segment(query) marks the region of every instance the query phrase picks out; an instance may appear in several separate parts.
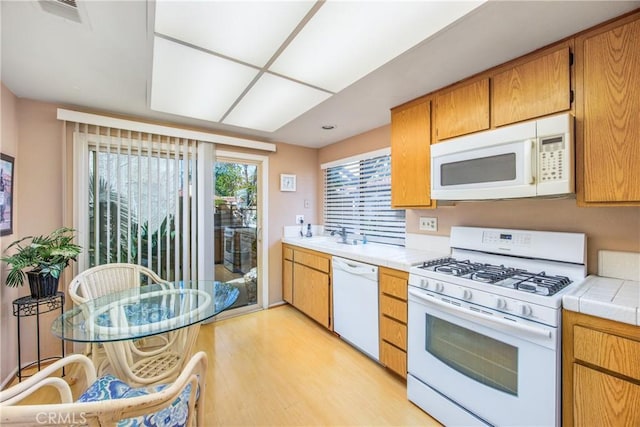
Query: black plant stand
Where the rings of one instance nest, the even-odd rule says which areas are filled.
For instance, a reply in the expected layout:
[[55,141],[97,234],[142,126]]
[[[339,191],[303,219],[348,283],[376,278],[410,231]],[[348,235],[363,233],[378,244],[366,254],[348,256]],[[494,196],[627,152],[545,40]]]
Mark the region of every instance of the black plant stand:
[[[21,297],[13,301],[13,315],[17,317],[18,356],[18,367],[17,376],[20,382],[24,377],[28,377],[31,375],[23,375],[22,371],[36,365],[40,371],[42,362],[50,360],[63,358],[65,354],[64,345],[64,341],[61,340],[61,356],[52,356],[41,360],[40,347],[40,315],[60,308],[60,314],[64,313],[64,306],[65,296],[63,292],[57,292],[56,294],[48,297],[38,298],[34,298],[30,296]],[[23,367],[21,363],[21,345],[20,320],[24,317],[28,317],[36,315],[37,345],[37,360]],[[63,367],[62,375],[64,376],[65,372]]]

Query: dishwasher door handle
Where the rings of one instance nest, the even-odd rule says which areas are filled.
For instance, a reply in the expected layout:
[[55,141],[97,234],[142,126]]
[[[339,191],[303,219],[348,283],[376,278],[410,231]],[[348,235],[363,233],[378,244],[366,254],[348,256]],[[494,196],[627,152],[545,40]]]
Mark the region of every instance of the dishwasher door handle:
[[348,260],[343,259],[334,257],[332,260],[333,264],[333,268],[336,270],[341,270],[356,275],[377,274],[377,267],[365,264],[351,262]]

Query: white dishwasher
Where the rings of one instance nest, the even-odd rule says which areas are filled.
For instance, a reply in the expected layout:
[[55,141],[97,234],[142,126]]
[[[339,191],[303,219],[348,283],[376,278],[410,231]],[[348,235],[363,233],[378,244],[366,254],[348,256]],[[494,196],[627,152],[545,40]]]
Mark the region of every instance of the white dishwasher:
[[334,330],[342,338],[377,361],[379,360],[379,324],[378,285],[378,267],[334,256],[332,260]]

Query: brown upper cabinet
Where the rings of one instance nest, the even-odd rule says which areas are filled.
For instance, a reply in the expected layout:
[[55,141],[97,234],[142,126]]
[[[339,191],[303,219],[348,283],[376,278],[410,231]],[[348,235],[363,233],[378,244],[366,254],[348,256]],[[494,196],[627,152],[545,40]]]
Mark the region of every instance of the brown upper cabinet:
[[[609,204],[638,205],[640,200],[640,107],[640,13],[597,29],[576,39],[576,96],[580,107],[577,111],[577,153],[582,155],[583,166],[578,171],[578,201],[585,205]],[[583,177],[583,185],[579,186],[581,173]]]
[[435,136],[437,141],[488,129],[490,125],[489,79],[484,78],[473,82],[461,84],[437,93],[435,100],[435,123],[436,127]]
[[432,207],[430,196],[430,159],[431,121],[430,100],[425,99],[395,108],[391,112],[391,178],[392,188],[391,201],[392,207],[402,208],[407,207]]
[[570,52],[569,47],[564,47],[553,52],[513,67],[499,73],[492,77],[492,91],[491,102],[493,118],[493,126],[497,127],[554,113],[569,110],[571,106],[570,71]]
[[[548,46],[530,54],[482,72],[456,84],[430,93],[417,100],[392,109],[392,206],[397,207],[434,207],[436,202],[430,200],[430,149],[427,129],[431,128],[431,140],[435,143],[451,138],[565,111],[575,113],[576,192],[578,206],[640,206],[640,84],[640,8],[626,15]],[[418,102],[425,99],[433,99],[433,123],[429,122],[429,105]],[[572,89],[575,95],[573,105],[571,97]],[[575,64],[572,68],[572,49]]]

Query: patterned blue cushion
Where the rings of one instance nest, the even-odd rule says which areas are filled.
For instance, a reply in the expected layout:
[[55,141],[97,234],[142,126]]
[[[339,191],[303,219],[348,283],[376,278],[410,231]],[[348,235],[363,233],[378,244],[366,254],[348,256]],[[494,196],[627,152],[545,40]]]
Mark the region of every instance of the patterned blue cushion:
[[[134,326],[143,325],[168,319],[174,317],[173,312],[169,309],[160,304],[144,302],[144,303],[127,304],[122,307],[124,310],[128,325]],[[97,316],[96,323],[100,326],[108,327],[112,326],[111,318],[109,312],[104,312]]]
[[[168,387],[169,384],[156,385],[138,388],[133,388],[112,375],[106,375],[97,379],[79,398],[77,402],[91,402],[134,397],[141,396],[160,391]],[[186,423],[188,412],[188,402],[191,384],[188,384],[185,389],[175,401],[169,406],[158,412],[135,418],[121,420],[118,424],[119,427],[157,426],[168,427],[183,427]]]

